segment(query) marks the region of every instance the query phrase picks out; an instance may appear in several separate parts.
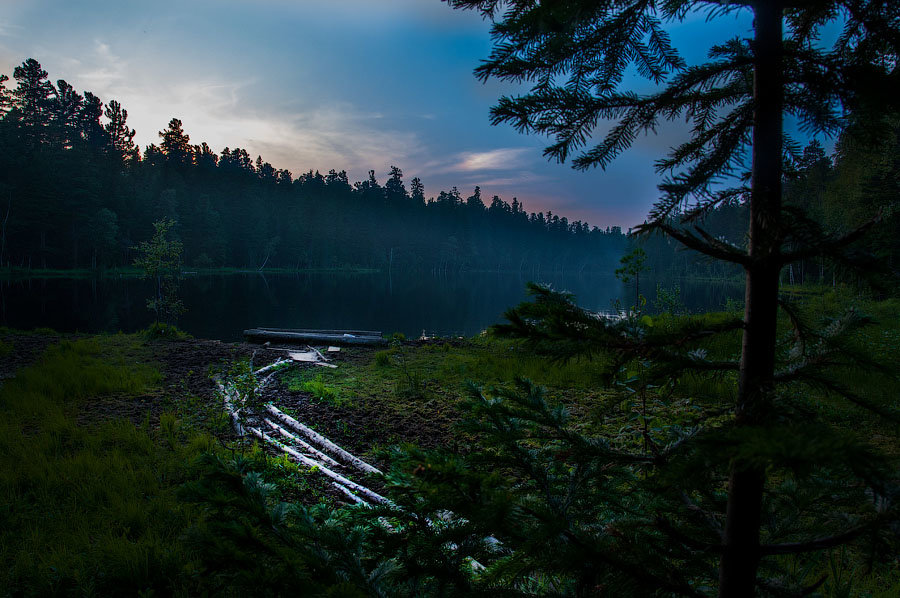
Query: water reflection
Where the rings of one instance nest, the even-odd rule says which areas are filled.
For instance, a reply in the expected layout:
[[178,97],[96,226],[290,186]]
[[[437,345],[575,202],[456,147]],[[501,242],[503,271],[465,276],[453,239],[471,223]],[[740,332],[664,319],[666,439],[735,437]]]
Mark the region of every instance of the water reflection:
[[[505,309],[525,299],[525,284],[530,277],[514,273],[471,273],[453,276],[394,274],[365,274],[309,273],[266,275],[256,273],[220,275],[188,276],[183,280],[180,293],[187,309],[178,326],[197,337],[239,340],[243,330],[254,326],[375,329],[387,332],[400,331],[409,336],[418,336],[424,330],[430,335],[472,335],[501,320]],[[153,321],[145,303],[152,291],[151,282],[133,278],[55,279],[17,279],[0,281],[0,324],[17,328],[48,327],[67,332],[136,331]],[[540,281],[575,294],[580,305],[595,311],[607,311],[617,297],[626,305],[633,303],[632,292],[612,276],[543,275]],[[683,301],[690,310],[721,309],[727,298],[741,299],[743,286],[718,282],[660,281],[666,288],[678,283]],[[642,290],[653,302],[657,280],[642,278]]]

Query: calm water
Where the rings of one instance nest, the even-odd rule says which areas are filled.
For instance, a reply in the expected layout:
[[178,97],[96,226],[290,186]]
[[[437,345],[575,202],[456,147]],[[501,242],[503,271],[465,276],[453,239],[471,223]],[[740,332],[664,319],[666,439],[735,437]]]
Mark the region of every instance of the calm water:
[[[177,324],[193,336],[238,341],[244,329],[258,326],[307,328],[368,329],[418,336],[424,330],[430,335],[472,335],[501,320],[505,309],[525,299],[526,275],[505,273],[471,273],[454,276],[363,274],[314,273],[263,275],[257,273],[185,277],[179,293],[188,310]],[[104,278],[100,279],[21,279],[0,281],[0,325],[19,328],[47,327],[66,332],[135,331],[153,322],[145,303],[152,289],[150,282],[132,278]],[[606,311],[617,297],[629,305],[633,300],[633,287],[626,288],[612,276],[559,276],[539,280],[575,294],[580,305],[594,311]],[[728,298],[742,298],[742,285],[702,282],[680,281],[682,300],[690,310],[720,309]],[[642,292],[652,300],[655,296],[656,280],[642,281]]]

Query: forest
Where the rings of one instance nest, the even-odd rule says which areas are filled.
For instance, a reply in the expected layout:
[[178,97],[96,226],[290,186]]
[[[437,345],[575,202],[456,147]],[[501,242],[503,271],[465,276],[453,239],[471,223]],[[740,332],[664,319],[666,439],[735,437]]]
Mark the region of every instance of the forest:
[[14,87],[0,87],[0,167],[3,173],[0,185],[5,200],[0,265],[8,269],[96,269],[130,265],[135,256],[131,248],[150,238],[155,221],[170,219],[176,223],[173,233],[183,243],[185,265],[196,268],[368,269],[459,270],[541,270],[608,271],[621,253],[626,241],[619,225],[602,229],[550,213],[529,213],[515,197],[510,204],[498,197],[484,198],[478,186],[466,198],[456,187],[426,199],[423,181],[414,177],[407,188],[401,168],[393,167],[382,185],[371,170],[367,180],[351,183],[345,171],[307,172],[296,177],[235,146],[216,153],[206,143],[192,144],[179,119],[171,119],[158,142],[140,151],[133,142],[135,131],[127,126],[128,110],[113,99],[106,103],[88,91],[79,93],[63,79],[53,84],[37,60],[27,59],[13,71]]
[[[14,70],[13,81],[0,74],[0,193],[5,201],[0,246],[0,268],[94,270],[132,265],[135,246],[151,237],[154,221],[173,219],[173,235],[183,243],[185,265],[192,268],[369,269],[389,268],[438,271],[609,272],[622,254],[638,244],[648,253],[647,269],[657,275],[725,278],[739,276],[739,270],[726,264],[714,263],[660,235],[629,240],[620,225],[598,227],[547,212],[529,213],[515,197],[510,204],[496,196],[487,201],[477,186],[467,198],[455,187],[426,199],[423,181],[414,177],[406,187],[401,169],[393,166],[382,185],[371,170],[367,180],[350,183],[345,171],[307,172],[296,177],[235,146],[216,153],[205,143],[191,144],[181,121],[174,117],[159,134],[160,142],[139,150],[127,123],[128,111],[115,100],[105,102],[90,92],[79,93],[63,79],[53,84],[39,62],[30,57]],[[875,146],[861,142],[852,124],[841,132],[830,157],[818,140],[789,148],[786,201],[836,230],[846,230],[866,214],[872,214],[893,201],[892,186],[900,170],[900,124],[890,123]],[[746,244],[749,198],[738,194],[703,214],[703,225],[710,234],[739,246]],[[792,266],[785,276],[793,283],[834,281],[842,275],[839,266],[811,258]],[[868,240],[874,253],[895,270],[900,247],[897,236],[885,233]],[[896,225],[897,214],[887,216]]]
[[[900,211],[900,3],[887,0],[757,1],[443,0],[455,14],[468,10],[490,26],[490,53],[473,67],[476,80],[513,85],[491,88],[490,123],[545,138],[544,156],[578,170],[613,169],[620,155],[675,120],[688,124],[686,136],[657,157],[658,195],[643,221],[624,231],[527,211],[521,204],[450,189],[428,199],[418,177],[406,184],[400,169],[351,184],[344,170],[294,176],[239,148],[215,151],[192,140],[178,117],[143,151],[136,147],[124,107],[50,78],[34,58],[0,79],[0,198],[6,202],[0,234],[0,282],[47,291],[53,270],[101,273],[131,268],[144,276],[154,320],[145,330],[94,333],[0,328],[0,596],[509,596],[701,598],[893,598],[900,595]],[[463,304],[461,290],[444,293],[435,280],[486,271],[473,292],[484,297],[506,271],[528,296],[474,336],[379,331],[335,322],[320,330],[298,329],[320,303],[331,315],[350,304],[301,270],[328,270],[368,306],[372,297],[347,272],[376,271],[384,302],[417,309],[389,274],[402,267],[449,302]],[[184,310],[245,314],[264,302],[291,316],[286,326],[246,330],[244,343],[194,337],[175,325]],[[572,272],[617,294],[609,312],[587,307],[572,293],[540,280],[547,272]],[[187,271],[248,269],[231,288],[220,271],[202,281],[212,291],[203,305],[184,305],[178,292]],[[686,310],[677,284],[689,279],[709,289],[730,285],[742,292],[706,309]],[[720,33],[687,42],[678,28],[699,23]],[[92,298],[104,302],[103,283],[128,277],[86,276]],[[268,279],[282,275],[293,286],[279,302]],[[647,276],[668,276],[676,285],[648,291]],[[127,305],[142,306],[134,287],[125,289]],[[691,43],[707,44],[698,60]],[[298,301],[300,284],[313,293]],[[77,291],[66,302],[83,306]]]

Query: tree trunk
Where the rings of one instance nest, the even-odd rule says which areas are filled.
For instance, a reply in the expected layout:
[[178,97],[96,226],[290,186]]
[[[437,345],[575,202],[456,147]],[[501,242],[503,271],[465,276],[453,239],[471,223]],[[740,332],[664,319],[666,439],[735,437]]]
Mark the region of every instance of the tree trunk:
[[6,213],[2,225],[0,228],[0,268],[2,268],[4,262],[6,242],[6,231],[10,213],[11,211],[11,192],[9,192],[8,196],[9,198]]
[[[755,426],[765,424],[769,416],[768,403],[773,385],[780,267],[779,256],[782,235],[780,219],[782,186],[782,119],[783,101],[782,62],[782,3],[759,0],[754,6],[755,17],[754,116],[750,211],[749,250],[751,261],[746,271],[745,315],[736,412],[736,426]],[[753,597],[760,558],[760,532],[761,508],[765,482],[765,470],[734,462],[730,473],[726,519],[719,573],[719,597]]]

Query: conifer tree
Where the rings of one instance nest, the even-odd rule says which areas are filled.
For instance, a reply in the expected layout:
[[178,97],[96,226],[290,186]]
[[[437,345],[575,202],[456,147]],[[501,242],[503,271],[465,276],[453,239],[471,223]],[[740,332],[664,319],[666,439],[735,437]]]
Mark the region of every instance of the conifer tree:
[[[190,137],[184,132],[181,120],[174,118],[170,120],[167,130],[158,132],[161,139],[160,147],[168,162],[177,165],[190,165],[192,160],[192,155],[191,147],[189,143]],[[250,168],[252,171],[252,161]],[[249,161],[249,155],[246,159]]]
[[410,193],[411,199],[415,205],[420,205],[425,203],[424,185],[419,177],[415,177],[411,180]]
[[14,104],[13,94],[11,90],[6,87],[6,82],[9,81],[9,77],[4,74],[0,74],[0,118],[6,115],[12,108]]
[[32,58],[28,58],[22,65],[15,68],[13,75],[18,85],[13,92],[20,115],[20,120],[24,130],[24,135],[28,144],[32,146],[43,141],[46,136],[44,130],[48,121],[46,117],[51,98],[55,91],[48,79],[48,73],[43,70],[39,62]]
[[137,152],[137,148],[133,140],[136,133],[135,129],[130,129],[127,124],[128,111],[123,108],[119,102],[115,100],[111,100],[105,109],[105,116],[109,121],[103,126],[110,140],[111,145],[116,154],[121,158],[133,159]]
[[171,324],[184,310],[183,304],[177,295],[183,248],[181,241],[169,239],[170,230],[175,226],[174,220],[161,220],[154,223],[154,233],[150,241],[144,241],[134,248],[139,255],[133,263],[143,271],[143,277],[154,282],[155,292],[153,297],[147,301],[147,306],[155,315],[155,323],[165,322]]
[[104,106],[102,100],[90,92],[85,92],[83,101],[77,115],[78,124],[80,131],[80,136],[86,145],[94,150],[100,150],[105,148],[109,144],[109,139],[105,130],[100,121],[104,111]]
[[389,204],[403,204],[408,197],[406,189],[402,179],[403,175],[402,171],[399,167],[391,166],[389,178],[385,184],[384,190],[386,199]]
[[60,79],[57,83],[55,97],[50,104],[50,108],[52,116],[52,125],[57,143],[64,148],[71,148],[75,139],[80,133],[78,125],[78,116],[83,104],[83,98],[64,80]]
[[[767,517],[781,515],[772,507],[773,469],[808,480],[799,464],[852,473],[882,498],[872,471],[854,459],[863,455],[858,445],[815,459],[808,453],[821,442],[843,443],[821,420],[807,426],[797,410],[797,385],[808,384],[834,392],[860,406],[892,418],[896,414],[864,399],[832,375],[861,361],[837,350],[842,333],[860,323],[853,315],[814,335],[791,307],[784,306],[798,339],[786,359],[778,359],[779,276],[784,265],[819,254],[850,266],[859,264],[846,249],[878,221],[879,214],[842,235],[830,235],[803,212],[782,204],[783,155],[795,146],[784,127],[784,114],[794,116],[808,132],[836,133],[847,109],[873,119],[896,108],[897,94],[884,94],[883,89],[897,89],[900,54],[900,5],[885,0],[716,2],[690,0],[630,1],[446,0],[455,8],[477,9],[493,22],[494,51],[475,72],[481,80],[495,78],[532,85],[524,95],[501,97],[491,113],[492,123],[509,123],[522,132],[545,134],[554,138],[544,154],[561,162],[571,158],[574,168],[606,167],[642,133],[655,132],[661,121],[687,118],[692,124],[691,137],[656,164],[664,176],[660,198],[637,233],[660,232],[709,257],[742,266],[747,277],[743,321],[722,323],[703,332],[737,327],[743,339],[740,359],[712,361],[700,354],[650,348],[648,331],[591,320],[560,295],[536,288],[537,301],[509,313],[511,324],[500,329],[567,356],[614,348],[630,358],[664,357],[666,373],[693,370],[736,375],[735,397],[725,424],[698,423],[701,430],[716,430],[718,450],[727,455],[727,497],[722,528],[713,542],[693,536],[668,520],[660,522],[675,545],[718,553],[718,595],[751,596],[768,581],[757,579],[762,558],[776,554],[794,554],[838,545],[879,527],[884,513],[870,513],[856,524],[830,527],[821,539],[797,533],[792,542],[774,543],[761,535]],[[706,9],[711,21],[745,11],[753,14],[752,40],[738,36],[710,48],[706,63],[688,66],[671,43],[665,25]],[[742,195],[749,202],[750,220],[747,249],[717,239],[701,225],[701,218],[716,205]],[[672,561],[656,579],[671,591],[687,592],[692,584],[674,584],[679,556],[659,554],[647,557]],[[657,87],[642,94],[625,87],[626,71],[631,68]],[[698,447],[710,439],[704,434],[686,434],[671,445]],[[822,29],[840,19],[841,33],[832,44],[825,43]],[[587,144],[602,121],[612,121],[612,126],[598,144]],[[682,330],[670,337],[683,347],[701,330]],[[600,551],[597,561],[609,566],[611,553]],[[670,449],[658,447],[661,466]]]

